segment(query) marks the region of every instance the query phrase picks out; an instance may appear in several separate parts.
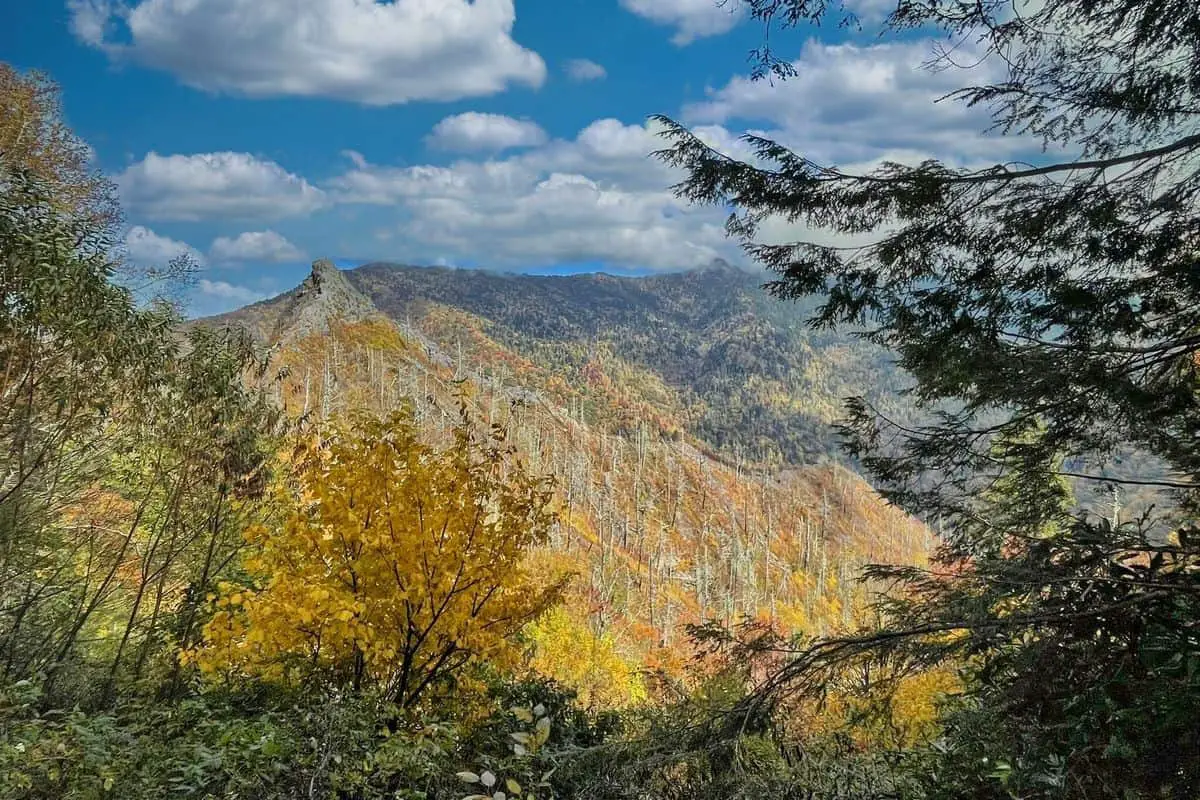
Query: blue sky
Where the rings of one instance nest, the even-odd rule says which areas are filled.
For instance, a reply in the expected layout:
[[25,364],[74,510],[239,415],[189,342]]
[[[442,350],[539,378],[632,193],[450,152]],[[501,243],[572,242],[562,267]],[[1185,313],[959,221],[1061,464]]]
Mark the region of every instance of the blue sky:
[[[667,188],[679,177],[646,156],[659,144],[646,116],[661,112],[687,121],[712,143],[739,155],[742,131],[764,132],[820,160],[848,166],[935,156],[964,164],[996,160],[997,141],[979,134],[985,123],[978,113],[933,101],[963,78],[920,70],[931,44],[919,37],[880,39],[876,33],[888,0],[847,2],[863,19],[862,29],[804,28],[773,38],[773,45],[801,71],[784,85],[749,81],[747,52],[760,42],[761,28],[709,0],[222,0],[43,0],[7,4],[0,57],[20,68],[44,70],[62,85],[69,123],[95,148],[98,166],[117,180],[129,225],[126,246],[130,260],[153,262],[187,249],[206,267],[188,305],[192,313],[213,313],[288,289],[302,279],[312,258],[329,256],[344,265],[380,259],[543,272],[602,269],[637,273],[696,267],[716,257],[741,258],[723,234],[721,211],[686,207]],[[763,233],[781,240],[804,235],[781,221]]]

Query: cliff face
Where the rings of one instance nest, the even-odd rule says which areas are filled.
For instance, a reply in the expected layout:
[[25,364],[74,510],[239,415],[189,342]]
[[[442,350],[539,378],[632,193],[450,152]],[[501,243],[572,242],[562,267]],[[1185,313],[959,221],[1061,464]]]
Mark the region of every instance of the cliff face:
[[375,305],[368,297],[352,286],[343,273],[327,260],[318,260],[313,265],[310,275],[294,292],[288,299],[286,308],[281,312],[280,325],[273,336],[277,340],[291,339],[310,335],[329,332],[331,321],[336,320],[347,322],[359,321],[377,312]]
[[280,345],[318,334],[328,334],[332,322],[358,322],[380,313],[370,298],[355,288],[331,261],[322,259],[313,263],[311,273],[298,287],[284,294],[223,315],[199,320],[195,324],[238,327],[248,331],[263,345]]

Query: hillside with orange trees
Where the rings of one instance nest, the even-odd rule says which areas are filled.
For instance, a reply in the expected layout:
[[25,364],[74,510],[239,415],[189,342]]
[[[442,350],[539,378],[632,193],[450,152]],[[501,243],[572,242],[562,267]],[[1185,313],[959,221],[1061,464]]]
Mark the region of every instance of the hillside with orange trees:
[[863,592],[856,575],[866,562],[917,562],[930,544],[928,529],[884,503],[857,473],[833,462],[776,469],[727,457],[687,431],[686,406],[663,379],[602,345],[595,346],[578,378],[567,378],[492,337],[487,321],[457,307],[426,303],[419,318],[390,319],[331,265],[319,265],[303,286],[286,295],[206,322],[244,327],[274,350],[275,398],[290,416],[317,422],[357,409],[384,411],[410,404],[425,434],[434,439],[450,430],[458,419],[457,400],[466,396],[470,413],[479,423],[503,425],[520,456],[533,471],[555,477],[558,519],[548,545],[533,556],[549,571],[572,570],[571,601],[560,615],[533,630],[539,648],[577,651],[586,642],[596,651],[575,668],[564,658],[547,659],[567,682],[586,682],[590,664],[612,662],[593,692],[637,696],[635,679],[622,688],[600,685],[617,670],[650,668],[676,677],[691,654],[684,626],[708,620],[730,624],[753,618],[789,632],[823,632],[847,623]]
[[[705,269],[641,277],[588,274],[545,276],[492,273],[486,271],[370,264],[343,273],[348,282],[391,319],[416,327],[461,362],[488,373],[505,370],[504,378],[578,404],[583,420],[605,429],[628,432],[649,419],[667,431],[678,430],[725,457],[781,465],[844,461],[832,423],[842,416],[842,398],[859,395],[894,420],[912,420],[913,408],[902,392],[909,380],[895,368],[891,354],[850,333],[813,329],[805,322],[814,305],[779,301],[763,291],[764,275],[745,272],[718,260]],[[545,374],[524,373],[478,341],[481,335]],[[572,387],[565,394],[556,381]]]

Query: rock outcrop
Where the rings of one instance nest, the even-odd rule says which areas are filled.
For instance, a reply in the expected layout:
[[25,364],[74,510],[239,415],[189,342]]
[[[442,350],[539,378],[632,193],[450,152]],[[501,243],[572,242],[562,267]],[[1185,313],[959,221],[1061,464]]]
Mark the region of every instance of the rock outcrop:
[[313,263],[309,276],[296,288],[284,294],[229,313],[193,321],[192,325],[239,328],[245,330],[263,345],[277,345],[295,341],[310,335],[328,333],[331,321],[356,322],[380,313],[371,299],[352,285],[341,271],[330,260],[322,259]]
[[322,259],[313,263],[311,273],[298,288],[276,300],[282,301],[272,338],[275,342],[295,339],[314,334],[328,332],[331,321],[356,322],[378,312],[373,302],[364,294],[351,285],[342,272],[330,261]]

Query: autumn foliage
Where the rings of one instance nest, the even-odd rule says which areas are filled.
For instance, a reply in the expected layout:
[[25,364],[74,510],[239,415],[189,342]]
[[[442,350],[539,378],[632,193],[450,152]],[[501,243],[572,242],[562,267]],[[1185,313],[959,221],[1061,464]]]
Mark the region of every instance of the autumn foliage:
[[40,73],[22,74],[8,64],[0,63],[0,161],[6,169],[23,169],[46,185],[60,211],[86,218],[107,228],[117,225],[120,217],[112,182],[92,166],[91,148],[64,123],[59,87],[45,75]]
[[581,704],[589,708],[624,708],[647,700],[647,690],[635,663],[622,655],[611,631],[597,632],[562,605],[549,611],[527,627],[525,634],[535,648],[530,663],[534,670],[574,689]]
[[404,409],[382,419],[364,415],[296,448],[292,485],[281,490],[280,501],[292,509],[279,525],[254,527],[246,534],[251,547],[243,565],[253,579],[249,586],[226,585],[215,600],[218,610],[207,627],[205,647],[190,655],[207,672],[291,681],[321,677],[359,688],[375,688],[402,706],[412,706],[433,684],[481,658],[500,664],[514,654],[511,635],[558,600],[563,582],[551,576],[532,574],[524,562],[528,550],[544,542],[553,523],[548,483],[527,473],[503,445],[503,430],[480,435],[465,416],[449,444],[440,450],[422,443],[412,413]]

